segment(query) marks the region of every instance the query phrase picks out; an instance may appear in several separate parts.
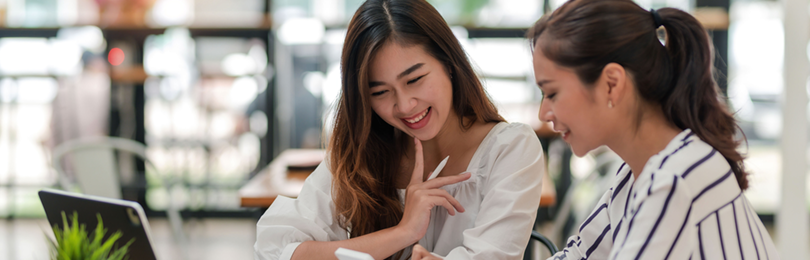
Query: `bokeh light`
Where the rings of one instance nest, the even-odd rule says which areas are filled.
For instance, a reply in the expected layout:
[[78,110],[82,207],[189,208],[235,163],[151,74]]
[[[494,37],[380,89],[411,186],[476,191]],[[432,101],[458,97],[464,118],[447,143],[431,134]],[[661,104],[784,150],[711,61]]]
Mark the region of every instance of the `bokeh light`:
[[119,48],[112,48],[109,53],[108,56],[108,61],[109,61],[111,65],[116,66],[120,65],[124,60],[125,59],[125,55],[123,51]]

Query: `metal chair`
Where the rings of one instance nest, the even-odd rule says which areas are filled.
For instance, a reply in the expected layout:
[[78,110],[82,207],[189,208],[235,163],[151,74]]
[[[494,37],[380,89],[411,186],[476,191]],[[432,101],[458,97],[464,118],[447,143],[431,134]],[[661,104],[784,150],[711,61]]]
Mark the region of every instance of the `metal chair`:
[[[157,167],[146,157],[146,148],[144,144],[129,139],[113,137],[90,137],[70,140],[58,145],[52,152],[52,165],[58,174],[58,181],[64,190],[81,192],[87,194],[118,199],[122,199],[121,186],[119,179],[119,170],[115,156],[116,151],[129,153],[143,160],[147,166],[153,168],[157,173]],[[185,248],[185,237],[182,226],[182,221],[179,211],[170,198],[169,206],[166,211],[168,220],[175,238],[182,248]],[[64,159],[68,158],[75,177],[71,178],[67,175],[62,165]],[[170,187],[173,183],[169,177],[159,175],[163,186]]]
[[548,249],[551,254],[552,255],[556,254],[559,250],[558,249],[551,240],[550,240],[538,232],[533,230],[531,234],[531,240],[535,240],[541,243]]

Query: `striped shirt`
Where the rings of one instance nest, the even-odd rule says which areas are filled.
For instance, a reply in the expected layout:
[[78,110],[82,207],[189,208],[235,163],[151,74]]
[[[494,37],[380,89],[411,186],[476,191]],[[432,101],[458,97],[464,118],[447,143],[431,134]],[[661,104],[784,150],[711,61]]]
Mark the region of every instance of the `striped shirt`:
[[721,154],[687,129],[682,132],[668,144],[666,148],[648,160],[636,181],[628,165],[624,164],[618,171],[614,184],[603,196],[590,216],[586,218],[579,229],[579,234],[569,238],[565,248],[549,259],[760,259],[779,259],[776,249],[767,231],[739,187],[729,164]]

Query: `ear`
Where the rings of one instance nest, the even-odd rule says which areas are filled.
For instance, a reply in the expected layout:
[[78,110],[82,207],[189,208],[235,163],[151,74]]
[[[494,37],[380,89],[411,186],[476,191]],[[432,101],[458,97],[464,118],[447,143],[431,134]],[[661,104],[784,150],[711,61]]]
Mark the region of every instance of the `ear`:
[[617,63],[608,63],[603,69],[601,79],[605,83],[606,89],[606,100],[600,101],[607,103],[609,99],[613,105],[618,105],[622,100],[630,86],[627,85],[629,76],[625,68]]

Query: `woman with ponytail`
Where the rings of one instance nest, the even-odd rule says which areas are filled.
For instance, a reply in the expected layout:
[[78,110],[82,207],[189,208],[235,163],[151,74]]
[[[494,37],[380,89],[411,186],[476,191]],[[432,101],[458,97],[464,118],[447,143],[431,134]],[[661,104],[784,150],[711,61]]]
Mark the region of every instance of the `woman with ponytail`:
[[439,13],[424,0],[368,0],[360,6],[348,26],[341,59],[342,87],[336,110],[335,124],[328,144],[326,160],[307,179],[297,199],[279,197],[257,223],[256,259],[335,259],[335,250],[340,247],[368,253],[376,259],[410,259],[413,247],[420,253],[452,259],[521,259],[532,229],[540,199],[540,185],[544,164],[541,145],[533,130],[525,124],[504,122],[489,99],[458,41]]
[[778,259],[776,248],[751,205],[742,193],[748,186],[742,155],[736,150],[742,140],[736,138],[738,127],[720,95],[713,77],[713,53],[707,32],[694,17],[678,9],[645,10],[630,0],[571,0],[537,22],[527,33],[532,45],[534,70],[538,86],[543,92],[543,100],[539,114],[541,120],[552,122],[576,155],[581,156],[604,144],[617,153],[625,162],[616,174],[615,183],[580,227],[578,235],[573,236],[553,259]]

